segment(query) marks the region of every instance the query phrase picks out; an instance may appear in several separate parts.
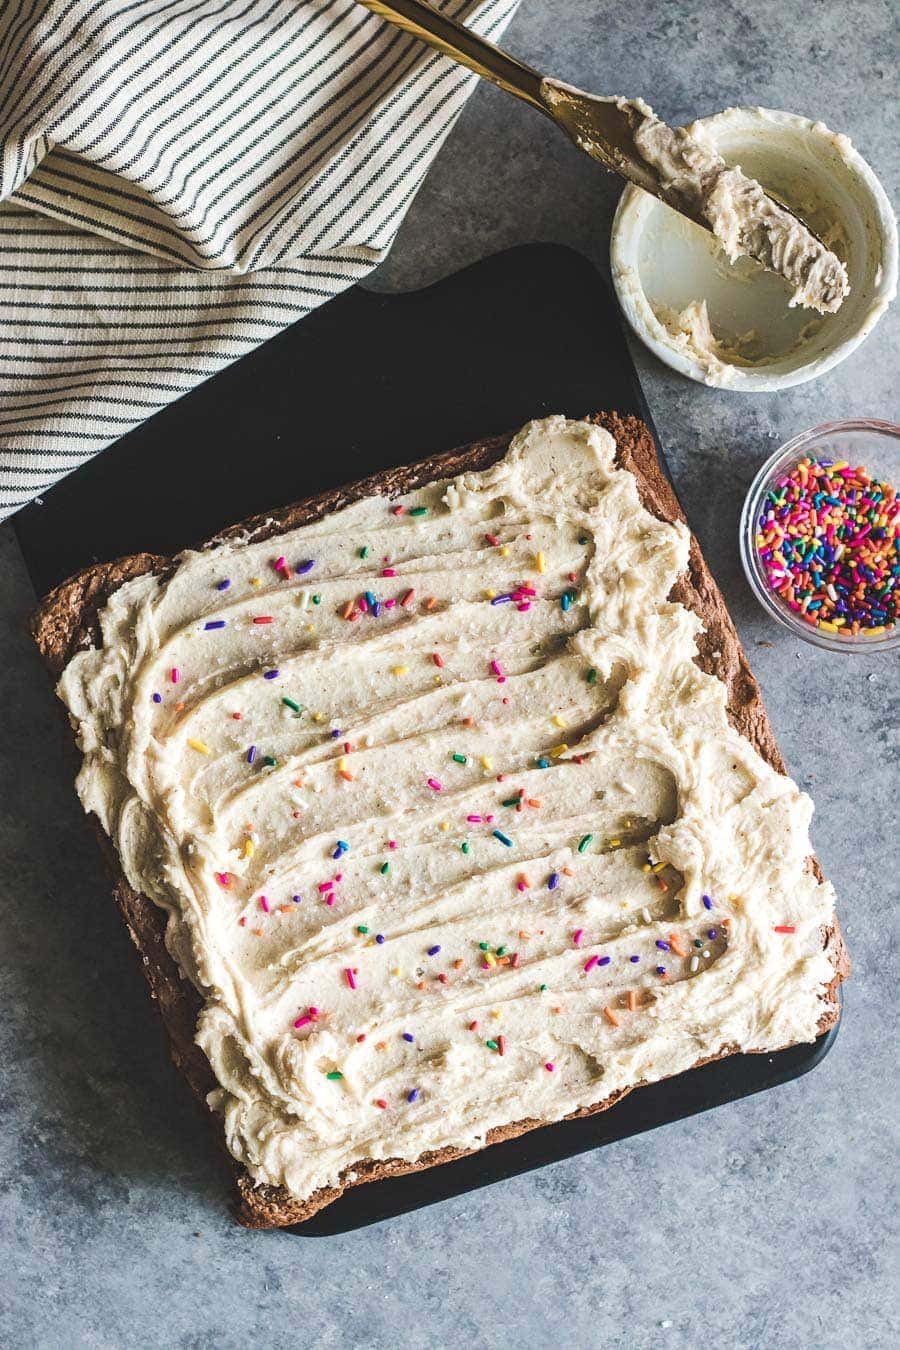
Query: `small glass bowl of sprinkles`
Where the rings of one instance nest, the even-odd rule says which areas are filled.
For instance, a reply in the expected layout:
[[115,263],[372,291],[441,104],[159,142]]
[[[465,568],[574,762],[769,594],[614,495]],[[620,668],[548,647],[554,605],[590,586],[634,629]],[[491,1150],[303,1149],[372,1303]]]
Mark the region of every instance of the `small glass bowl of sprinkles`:
[[824,424],[800,434],[780,448],[760,469],[745,499],[740,528],[741,557],[746,576],[763,609],[803,639],[830,650],[866,653],[900,646],[900,452],[900,425],[876,420],[850,420]]

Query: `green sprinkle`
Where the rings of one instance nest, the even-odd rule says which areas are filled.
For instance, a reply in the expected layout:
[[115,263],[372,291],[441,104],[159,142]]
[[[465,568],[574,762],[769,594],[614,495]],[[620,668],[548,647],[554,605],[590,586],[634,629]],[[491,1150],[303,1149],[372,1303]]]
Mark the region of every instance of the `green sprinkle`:
[[454,753],[452,756],[452,760],[457,763],[464,765],[468,763],[468,758],[465,754],[459,753]]
[[420,517],[428,514],[428,507],[424,506],[419,506],[409,510],[408,514],[413,517]]
[[326,1078],[331,1081],[341,1080],[343,1076],[342,1072],[336,1070],[330,1071],[326,1074]]
[[513,807],[519,805],[521,798],[520,794],[502,801],[501,805],[504,807]]
[[578,537],[578,543],[583,546],[587,544],[589,540],[588,536],[582,535]]
[[286,706],[298,714],[302,712],[302,707],[294,700],[283,695],[281,702]]
[[466,839],[461,845],[461,851],[465,854],[469,854],[470,850],[470,843]]
[[359,549],[358,556],[362,559],[367,558],[369,553],[369,546],[364,546]]
[[367,935],[370,931],[369,927],[365,925],[357,925],[357,932],[362,935]]
[[506,954],[508,948],[504,945],[496,948],[496,955],[500,957]]
[[544,993],[547,989],[547,985],[543,982],[539,987],[539,991]]
[[703,944],[702,940],[694,940],[693,945],[696,948],[702,948]]
[[479,943],[480,950],[485,951],[491,950],[489,943],[483,941]]
[[319,605],[321,602],[321,594],[313,594],[311,598],[314,605]]
[[386,861],[380,866],[380,871],[382,875],[387,875],[389,871],[390,865],[388,861]]
[[590,685],[594,685],[597,680],[597,670],[594,668],[590,668],[587,674],[587,683]]
[[499,1048],[497,1041],[490,1039],[485,1042],[486,1047],[496,1052]]
[[273,756],[267,755],[263,757],[262,763],[265,767],[277,767],[277,759]]
[[586,834],[580,841],[578,845],[578,853],[584,853],[594,838],[593,834]]

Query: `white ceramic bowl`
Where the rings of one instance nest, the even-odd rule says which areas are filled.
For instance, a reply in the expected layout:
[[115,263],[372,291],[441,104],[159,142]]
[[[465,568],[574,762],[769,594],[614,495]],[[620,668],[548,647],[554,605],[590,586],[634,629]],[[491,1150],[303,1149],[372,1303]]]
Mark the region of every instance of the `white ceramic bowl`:
[[[897,229],[890,203],[873,171],[848,141],[820,124],[786,112],[750,108],[730,109],[694,124],[730,164],[737,164],[797,210],[824,239],[838,226],[833,246],[847,264],[852,291],[836,315],[820,316],[805,308],[788,308],[789,284],[744,258],[732,266],[710,234],[636,187],[628,187],[621,199],[613,225],[611,251],[612,277],[622,309],[633,330],[662,361],[693,380],[746,392],[772,391],[807,381],[833,368],[865,339],[897,292]],[[716,366],[697,358],[683,339],[674,338],[658,316],[663,307],[677,314],[701,298],[706,299],[712,332],[729,344],[749,333],[754,334],[744,349],[752,364]]]

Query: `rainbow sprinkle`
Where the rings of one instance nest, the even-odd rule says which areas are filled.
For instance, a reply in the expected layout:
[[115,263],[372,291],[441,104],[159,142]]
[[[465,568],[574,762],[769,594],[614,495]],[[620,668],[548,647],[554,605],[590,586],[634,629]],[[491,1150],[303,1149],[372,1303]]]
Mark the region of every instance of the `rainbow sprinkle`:
[[900,575],[900,508],[894,487],[871,477],[862,467],[808,456],[782,477],[766,495],[757,523],[756,544],[769,587],[806,623],[826,633],[844,635],[877,635],[895,626],[898,614],[898,579]]

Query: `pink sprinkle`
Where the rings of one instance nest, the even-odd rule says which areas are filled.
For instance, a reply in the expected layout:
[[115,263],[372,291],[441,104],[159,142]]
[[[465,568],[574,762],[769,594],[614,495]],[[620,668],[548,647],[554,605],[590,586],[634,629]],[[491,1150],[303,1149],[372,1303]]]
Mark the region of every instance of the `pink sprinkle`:
[[360,610],[364,612],[368,612],[369,608],[368,603],[365,597],[362,595],[358,598],[357,603]]
[[527,612],[530,610],[531,606],[530,602],[522,602],[517,605],[517,612]]
[[490,668],[491,670],[497,678],[497,682],[502,684],[507,679],[503,672],[502,668],[497,660],[492,660],[490,663]]
[[319,1013],[319,1009],[314,1006],[310,1006],[308,1011],[310,1018],[314,1021],[318,1019]]
[[328,907],[333,907],[335,900],[335,896],[333,892],[329,892],[325,898],[325,902]]
[[261,895],[259,898],[259,904],[261,909],[266,913],[270,912],[270,908],[267,899],[265,895]]
[[382,570],[382,577],[395,577],[397,574],[394,568],[387,567]]
[[599,957],[595,954],[588,959],[584,966],[585,973],[589,973],[599,962]]
[[575,946],[579,946],[584,934],[584,930],[580,928],[574,931],[573,938],[573,942]]
[[485,823],[493,823],[494,819],[494,814],[489,814],[484,817]]
[[427,780],[427,785],[433,790],[437,792],[442,791],[442,786],[440,782],[432,777]]
[[299,1029],[311,1023],[313,1019],[308,1015],[304,1015],[295,1020],[293,1024],[295,1029]]
[[544,1066],[547,1072],[553,1072],[556,1066],[551,1062],[546,1062]]
[[401,504],[397,504],[392,508],[392,512],[396,517],[404,513],[405,507]]
[[286,560],[284,556],[279,556],[275,561],[273,565],[276,571],[281,571],[285,569],[286,565]]
[[216,872],[214,875],[219,884],[224,887],[229,887],[231,883],[231,879],[230,874],[223,872]]
[[333,879],[335,883],[340,883],[343,879],[343,873],[336,873]]
[[398,847],[396,840],[392,839],[388,841],[388,847],[393,850]]
[[334,882],[330,880],[328,880],[318,884],[318,890],[320,893],[328,891],[333,888]]
[[466,817],[467,822],[472,823],[483,823],[483,818],[481,815],[471,814]]
[[395,598],[388,598],[383,603],[385,610],[390,610],[394,608],[397,602]]
[[433,655],[433,661],[436,666],[443,669],[445,663],[441,655],[436,651]]
[[528,889],[528,887],[524,880],[519,880],[517,883],[517,889],[519,892],[523,892]]
[[346,968],[345,971],[346,980],[350,988],[355,990],[357,988],[357,984],[354,972],[351,968]]
[[176,667],[171,668],[170,678],[172,683],[175,684],[179,683],[181,677],[180,670]]

